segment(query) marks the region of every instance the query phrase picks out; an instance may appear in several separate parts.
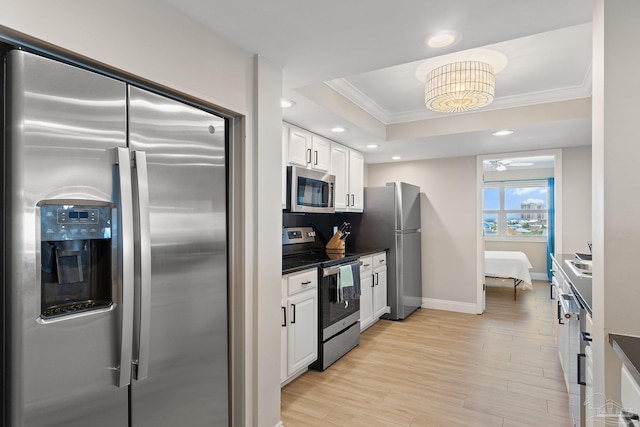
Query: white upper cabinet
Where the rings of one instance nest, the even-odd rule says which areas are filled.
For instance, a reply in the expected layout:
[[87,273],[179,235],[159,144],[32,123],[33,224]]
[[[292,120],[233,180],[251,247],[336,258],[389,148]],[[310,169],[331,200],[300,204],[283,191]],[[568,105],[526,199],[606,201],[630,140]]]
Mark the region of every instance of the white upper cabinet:
[[330,170],[330,166],[331,154],[330,156],[331,145],[330,141],[315,135],[312,136],[311,164],[311,168],[327,172]]
[[364,161],[363,154],[353,150],[349,150],[349,184],[350,204],[347,209],[348,211],[363,212],[363,202],[364,170]]
[[363,212],[363,206],[364,161],[362,153],[348,148],[336,143],[332,143],[331,148],[331,166],[330,173],[335,175],[335,184],[334,188],[335,200],[335,211]]
[[335,211],[346,211],[350,202],[349,189],[349,149],[338,144],[332,144],[331,151],[331,168],[330,173],[335,176],[334,195]]
[[287,153],[287,163],[290,165],[296,165],[321,171],[328,172],[330,167],[330,142],[325,139],[306,131],[290,126],[287,140],[285,145]]
[[286,146],[288,164],[306,167],[310,164],[311,160],[312,136],[310,133],[293,127],[289,127],[289,133]]

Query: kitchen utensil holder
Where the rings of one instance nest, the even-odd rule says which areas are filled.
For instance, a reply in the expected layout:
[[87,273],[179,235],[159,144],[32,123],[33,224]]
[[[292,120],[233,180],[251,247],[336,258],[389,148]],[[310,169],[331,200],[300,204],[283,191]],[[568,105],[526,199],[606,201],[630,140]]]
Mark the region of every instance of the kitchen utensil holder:
[[345,255],[345,242],[342,238],[344,233],[337,231],[332,237],[325,247],[328,254]]

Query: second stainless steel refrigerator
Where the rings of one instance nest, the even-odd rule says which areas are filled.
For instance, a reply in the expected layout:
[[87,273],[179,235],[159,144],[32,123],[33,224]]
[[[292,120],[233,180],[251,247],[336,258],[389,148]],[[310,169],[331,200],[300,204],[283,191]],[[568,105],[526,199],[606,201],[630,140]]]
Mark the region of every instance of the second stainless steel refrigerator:
[[422,305],[421,233],[420,190],[417,186],[402,182],[393,182],[381,187],[366,187],[364,193],[364,211],[356,237],[358,246],[365,247],[388,248],[387,302],[392,311],[383,318],[395,320],[404,319]]
[[229,422],[229,394],[227,312],[227,222],[226,121],[222,117],[96,73],[19,50],[12,50],[5,56],[5,119],[3,191],[5,243],[3,257],[4,426],[226,426]]

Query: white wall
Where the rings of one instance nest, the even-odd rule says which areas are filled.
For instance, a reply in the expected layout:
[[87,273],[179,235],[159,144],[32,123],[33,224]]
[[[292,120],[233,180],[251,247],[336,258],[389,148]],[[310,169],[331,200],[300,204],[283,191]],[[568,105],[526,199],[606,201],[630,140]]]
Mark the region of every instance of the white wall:
[[232,45],[197,23],[185,17],[164,2],[116,0],[87,2],[78,0],[53,1],[37,0],[4,0],[2,6],[2,25],[0,33],[38,39],[57,49],[62,49],[188,95],[240,119],[236,131],[239,138],[232,150],[236,156],[235,166],[245,174],[235,181],[234,206],[237,215],[232,252],[237,257],[232,286],[234,335],[231,342],[245,350],[235,354],[234,398],[243,400],[234,413],[236,417],[235,425],[273,426],[278,424],[280,408],[279,375],[274,375],[273,366],[279,366],[280,348],[271,339],[279,336],[279,324],[271,320],[278,317],[279,298],[273,305],[273,289],[279,289],[281,246],[276,224],[280,222],[280,175],[270,173],[273,164],[280,163],[280,109],[278,105],[281,83],[280,70],[260,58],[254,64],[254,55]]
[[368,186],[380,186],[392,181],[404,181],[421,187],[423,306],[425,298],[433,308],[453,301],[459,304],[449,304],[451,309],[470,309],[475,312],[477,288],[477,257],[476,242],[477,232],[476,183],[476,157],[461,157],[420,161],[368,165]]
[[638,283],[637,265],[640,258],[638,239],[640,235],[640,198],[636,196],[640,183],[640,176],[637,172],[640,153],[637,99],[640,95],[636,74],[629,71],[640,69],[640,32],[636,23],[640,10],[640,3],[636,0],[594,0],[593,85],[593,149],[592,213],[593,217],[593,293],[594,392],[605,393],[606,398],[619,402],[620,376],[620,363],[608,342],[608,333],[616,333],[640,336],[640,287]]

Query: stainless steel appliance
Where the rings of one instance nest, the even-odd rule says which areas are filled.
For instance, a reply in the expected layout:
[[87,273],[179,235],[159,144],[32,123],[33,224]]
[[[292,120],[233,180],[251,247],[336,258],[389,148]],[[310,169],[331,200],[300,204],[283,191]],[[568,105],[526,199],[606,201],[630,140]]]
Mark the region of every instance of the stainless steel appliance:
[[331,174],[327,173],[295,166],[287,166],[287,196],[286,209],[292,212],[331,213],[335,212],[334,196],[335,176]]
[[356,259],[320,269],[319,286],[319,304],[318,359],[309,368],[323,371],[345,354],[360,343],[360,325],[359,321],[360,313],[360,305],[359,294],[347,299],[342,299],[338,296],[342,281],[340,274],[341,268],[346,267],[352,271],[354,285],[359,288],[360,278],[359,271],[361,266]]
[[331,255],[326,252],[324,246],[319,240],[313,227],[283,227],[283,273],[316,267],[319,271],[318,282],[318,359],[309,368],[323,371],[329,366],[353,348],[359,344],[360,338],[359,313],[360,303],[359,294],[352,295],[348,298],[341,298],[339,290],[342,284],[339,280],[344,280],[339,273],[342,267],[350,269],[354,287],[359,289],[360,284],[359,265],[356,255]]
[[364,210],[358,233],[354,235],[356,247],[367,247],[388,248],[388,256],[387,301],[392,311],[383,318],[395,320],[404,319],[421,306],[422,300],[421,218],[419,192],[419,187],[403,182],[393,182],[381,187],[367,187],[364,191]]
[[217,426],[229,424],[228,340],[227,336],[226,147],[226,119],[100,74],[18,50],[8,52],[5,62],[5,123],[3,191],[5,244],[3,255],[3,302],[4,402],[3,426],[155,426],[162,425]]

